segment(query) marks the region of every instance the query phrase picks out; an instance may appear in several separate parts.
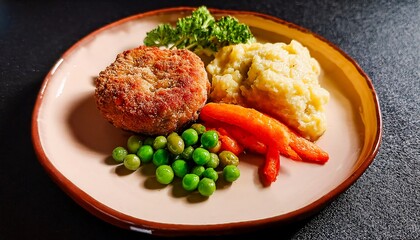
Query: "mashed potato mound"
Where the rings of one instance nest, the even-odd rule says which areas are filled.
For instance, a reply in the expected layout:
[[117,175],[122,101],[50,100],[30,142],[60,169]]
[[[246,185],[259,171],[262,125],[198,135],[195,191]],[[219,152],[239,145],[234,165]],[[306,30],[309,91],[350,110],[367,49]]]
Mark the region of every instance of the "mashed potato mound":
[[292,40],[290,44],[280,43],[258,43],[233,45],[225,47],[218,52],[214,60],[207,65],[207,70],[211,77],[212,86],[209,99],[214,102],[221,102],[237,104],[253,108],[277,118],[300,133],[304,137],[313,141],[319,138],[326,129],[325,105],[329,102],[329,92],[321,87],[318,80],[321,70],[318,62],[310,56],[309,50],[296,40]]

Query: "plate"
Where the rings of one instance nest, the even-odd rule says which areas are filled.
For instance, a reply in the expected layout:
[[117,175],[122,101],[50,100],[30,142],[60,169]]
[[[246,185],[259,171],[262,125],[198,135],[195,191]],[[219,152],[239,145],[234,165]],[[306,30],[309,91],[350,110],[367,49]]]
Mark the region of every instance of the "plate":
[[319,211],[354,183],[373,161],[381,142],[382,128],[381,114],[376,93],[370,79],[352,58],[324,38],[301,27],[277,18],[259,13],[210,9],[215,16],[231,15],[251,27],[251,31],[260,41],[289,43],[291,39],[296,39],[309,49],[312,56],[318,60],[322,69],[320,84],[330,92],[331,98],[327,106],[328,129],[316,144],[329,153],[330,159],[324,166],[293,161],[284,157],[277,181],[269,187],[262,187],[258,177],[258,167],[263,161],[261,157],[250,155],[241,156],[241,177],[231,185],[222,187],[208,198],[182,193],[176,183],[164,187],[155,183],[153,167],[144,166],[134,172],[126,172],[121,165],[115,165],[110,157],[113,147],[124,145],[129,134],[112,126],[103,119],[96,107],[93,96],[95,88],[93,82],[98,73],[115,60],[118,53],[141,45],[146,33],[162,22],[174,22],[179,18],[190,14],[193,8],[179,7],[153,11],[132,16],[112,23],[97,30],[83,38],[66,51],[49,72],[44,81],[35,104],[32,122],[32,139],[39,161],[49,175],[70,197],[87,210],[101,219],[120,227],[155,235],[163,235],[222,234],[248,230],[274,224],[280,224],[311,216]]

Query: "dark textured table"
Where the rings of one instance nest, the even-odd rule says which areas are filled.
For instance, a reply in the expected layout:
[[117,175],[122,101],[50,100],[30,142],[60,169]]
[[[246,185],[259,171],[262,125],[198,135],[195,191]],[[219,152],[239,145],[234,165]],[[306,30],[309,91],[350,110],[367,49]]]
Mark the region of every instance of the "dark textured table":
[[131,15],[151,10],[168,7],[205,5],[209,7],[239,10],[256,11],[278,17],[306,28],[324,37],[339,47],[356,60],[372,80],[380,101],[383,119],[383,139],[379,152],[367,171],[346,191],[314,217],[283,227],[273,227],[245,235],[252,237],[266,237],[270,235],[278,238],[291,239],[420,239],[420,233],[420,66],[420,0],[402,1],[329,1],[325,0],[311,1],[264,1],[232,0],[214,1],[135,1],[131,0],[105,1],[2,1],[0,3],[0,75],[1,149],[2,157],[0,171],[0,239],[133,239],[154,238],[148,235],[118,228],[95,217],[74,202],[51,180],[37,160],[31,141],[31,116],[36,97],[46,74],[63,53],[78,40],[101,26]]

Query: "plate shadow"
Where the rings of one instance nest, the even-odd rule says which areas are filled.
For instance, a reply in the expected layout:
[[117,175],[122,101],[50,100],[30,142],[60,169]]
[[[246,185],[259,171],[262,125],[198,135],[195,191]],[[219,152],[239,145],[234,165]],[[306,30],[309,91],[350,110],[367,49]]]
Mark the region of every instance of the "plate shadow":
[[87,94],[76,101],[73,108],[69,112],[67,119],[69,127],[74,138],[81,144],[94,151],[105,154],[110,154],[113,149],[117,146],[125,146],[126,140],[131,133],[117,128],[103,118],[96,106],[93,94]]

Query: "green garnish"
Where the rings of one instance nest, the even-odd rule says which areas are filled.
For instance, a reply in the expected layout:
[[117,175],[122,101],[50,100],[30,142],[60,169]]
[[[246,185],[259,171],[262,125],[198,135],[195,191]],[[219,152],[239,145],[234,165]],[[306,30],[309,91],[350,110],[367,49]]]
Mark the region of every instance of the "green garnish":
[[256,41],[248,26],[239,22],[237,19],[231,16],[224,16],[217,20],[214,18],[205,6],[201,6],[192,12],[192,14],[183,18],[179,18],[175,27],[172,26],[168,23],[160,24],[154,29],[147,33],[144,43],[147,46],[160,46],[167,47],[171,49],[176,48],[180,49],[183,48],[188,49],[198,54],[204,54],[208,56],[214,55],[220,48],[229,45],[243,43],[250,43]]

